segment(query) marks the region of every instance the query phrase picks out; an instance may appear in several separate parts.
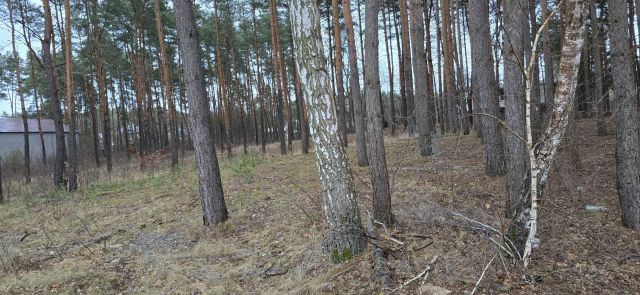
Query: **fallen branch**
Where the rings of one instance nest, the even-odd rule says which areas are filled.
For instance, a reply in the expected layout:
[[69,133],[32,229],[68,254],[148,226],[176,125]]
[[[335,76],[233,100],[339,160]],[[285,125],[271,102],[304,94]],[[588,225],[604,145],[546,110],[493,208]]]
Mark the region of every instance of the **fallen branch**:
[[487,270],[492,263],[496,256],[495,254],[487,264],[483,270],[480,277],[476,283],[474,287],[474,288],[470,294],[471,295],[473,295],[476,291],[482,280]]
[[374,220],[373,219],[373,223],[377,224],[382,226],[389,240],[394,242],[400,245],[404,245],[404,242],[401,241],[392,237],[387,228],[385,224],[381,222]]
[[431,261],[423,271],[416,276],[408,280],[404,283],[398,287],[392,290],[392,292],[399,290],[404,287],[416,280],[424,276],[426,278],[422,280],[422,285],[426,279],[427,275],[428,277],[429,271],[433,268],[431,268],[433,263],[434,264],[437,259],[438,255],[435,255],[432,259]]
[[[387,269],[386,260],[386,255],[388,252],[383,248],[372,242],[368,240],[374,246],[372,252],[372,258],[375,271],[374,276],[374,281],[379,281],[384,289],[390,289],[392,285],[393,281],[392,282],[390,274]],[[374,236],[374,221],[369,211],[365,209],[367,213],[368,217],[367,228],[367,236]]]

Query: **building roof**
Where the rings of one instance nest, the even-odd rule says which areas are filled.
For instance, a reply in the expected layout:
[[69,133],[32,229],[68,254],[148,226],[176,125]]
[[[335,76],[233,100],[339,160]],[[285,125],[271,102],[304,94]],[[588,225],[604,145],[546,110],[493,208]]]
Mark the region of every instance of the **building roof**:
[[[22,118],[0,118],[0,133],[24,133],[24,130]],[[42,131],[44,133],[55,133],[55,127],[53,119],[40,119]],[[38,119],[27,119],[29,133],[38,133]],[[64,129],[65,133],[68,133],[68,126],[64,124]]]

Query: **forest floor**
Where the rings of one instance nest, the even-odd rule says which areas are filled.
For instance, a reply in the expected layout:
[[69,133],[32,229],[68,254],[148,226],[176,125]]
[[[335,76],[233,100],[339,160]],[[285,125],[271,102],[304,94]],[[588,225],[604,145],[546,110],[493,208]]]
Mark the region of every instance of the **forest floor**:
[[[371,250],[345,263],[335,264],[322,252],[321,189],[313,154],[302,155],[294,146],[294,154],[278,156],[273,145],[268,155],[239,156],[231,160],[221,159],[223,183],[231,219],[215,228],[203,228],[195,167],[188,156],[180,169],[114,174],[110,180],[89,185],[75,193],[49,192],[44,196],[20,197],[0,206],[0,294],[11,294],[376,294],[389,292],[373,281]],[[505,232],[509,221],[504,218],[505,178],[484,176],[483,146],[476,136],[446,136],[436,138],[436,155],[426,158],[418,156],[414,139],[387,138],[386,145],[394,213],[399,225],[390,232],[402,245],[390,241],[383,235],[374,242],[390,252],[387,262],[395,288],[431,267],[427,280],[418,279],[394,293],[401,294],[446,294],[445,289],[455,294],[469,294],[489,263],[476,294],[640,294],[640,234],[622,227],[615,188],[614,136],[595,137],[592,121],[581,121],[578,129],[582,170],[575,171],[563,151],[555,164],[542,206],[539,227],[540,247],[534,251],[530,268],[523,271],[498,251],[486,232],[473,225],[479,222]],[[350,142],[349,152],[364,220],[371,209],[368,168],[355,166],[354,142]],[[586,205],[604,206],[606,211],[586,211]]]

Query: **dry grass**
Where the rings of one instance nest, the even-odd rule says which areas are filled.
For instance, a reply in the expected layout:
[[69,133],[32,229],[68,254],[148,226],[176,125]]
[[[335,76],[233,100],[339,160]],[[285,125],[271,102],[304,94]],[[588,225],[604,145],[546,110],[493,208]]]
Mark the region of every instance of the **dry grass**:
[[[0,207],[0,293],[170,294],[373,294],[382,291],[372,280],[371,257],[368,253],[343,264],[333,264],[322,252],[321,190],[313,154],[302,155],[296,145],[292,155],[277,156],[277,145],[270,145],[267,155],[258,155],[257,147],[251,147],[254,156],[220,157],[225,193],[231,217],[229,221],[211,229],[202,226],[195,172],[191,158],[187,156],[178,170],[171,171],[158,165],[142,173],[134,160],[109,178],[87,179],[82,189],[73,194],[48,190],[37,196],[15,198]],[[501,230],[508,225],[503,213],[505,195],[504,177],[485,177],[482,161],[483,146],[474,136],[449,136],[437,138],[437,154],[428,158],[419,157],[411,138],[388,138],[387,153],[395,214],[399,224],[392,233],[406,244],[401,246],[385,240],[375,242],[389,250],[389,264],[394,282],[398,285],[422,271],[435,255],[439,256],[426,282],[461,293],[470,292],[487,262],[498,252],[485,233],[451,216],[451,212],[457,212]],[[562,155],[557,163],[543,204],[540,234],[542,246],[534,252],[532,267],[524,273],[497,258],[487,271],[478,293],[555,294],[561,293],[632,294],[640,289],[640,235],[620,226],[614,180],[613,137],[596,138],[591,123],[583,122],[579,128],[584,170],[572,173]],[[354,166],[353,170],[361,207],[371,211],[371,194],[368,168]],[[586,203],[609,207],[607,213],[591,213],[584,210]],[[419,294],[418,280],[397,293]],[[543,278],[541,283],[527,283],[520,278],[523,274]],[[350,159],[356,159],[351,146],[348,150]]]

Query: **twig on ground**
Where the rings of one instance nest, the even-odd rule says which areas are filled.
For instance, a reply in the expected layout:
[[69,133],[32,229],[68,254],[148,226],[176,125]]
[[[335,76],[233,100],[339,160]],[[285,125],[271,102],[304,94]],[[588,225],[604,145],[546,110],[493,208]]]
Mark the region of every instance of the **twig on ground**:
[[492,263],[496,256],[495,254],[487,264],[483,270],[480,277],[476,283],[474,287],[474,288],[470,294],[471,295],[473,295],[476,291],[482,280],[487,270]]
[[392,237],[385,224],[381,222],[374,220],[373,221],[374,223],[380,225],[382,225],[384,230],[386,234],[388,239],[400,245],[404,245],[404,242],[401,241]]
[[48,234],[45,228],[44,224],[41,224],[41,227],[45,236],[49,242],[50,242],[52,247],[56,252],[60,258],[62,258],[62,254],[61,253],[55,245],[55,244]]
[[[424,276],[428,276],[429,272],[432,268],[432,264],[434,264],[437,259],[438,255],[435,255],[432,259],[431,261],[423,271],[416,276],[408,280],[404,283],[398,287],[392,290],[392,292],[399,290],[404,287],[416,280],[419,279]],[[426,277],[421,283],[422,284],[426,281]]]

